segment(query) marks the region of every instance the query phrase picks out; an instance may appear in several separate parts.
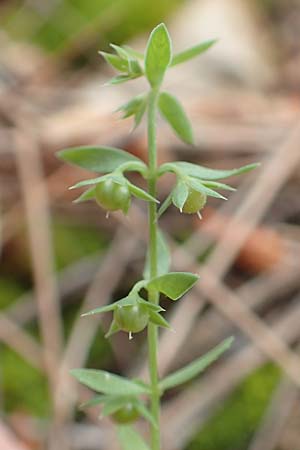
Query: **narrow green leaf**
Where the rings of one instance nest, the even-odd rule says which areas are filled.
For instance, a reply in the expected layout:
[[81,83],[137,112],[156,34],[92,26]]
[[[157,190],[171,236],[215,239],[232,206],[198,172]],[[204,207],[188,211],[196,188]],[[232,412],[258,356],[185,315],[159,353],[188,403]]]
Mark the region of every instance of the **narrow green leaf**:
[[151,33],[148,42],[145,55],[145,70],[147,78],[149,82],[152,87],[156,87],[160,85],[163,79],[166,70],[171,60],[172,54],[172,48],[171,39],[168,32],[167,27],[163,24],[159,24]]
[[115,310],[118,306],[129,306],[134,304],[137,302],[137,298],[133,296],[127,296],[120,300],[108,305],[94,309],[85,313],[81,315],[81,317],[90,316],[90,315],[99,314]]
[[114,374],[105,371],[90,369],[71,369],[71,374],[81,383],[95,391],[98,392],[111,395],[118,395],[122,396],[127,395],[132,395],[134,396],[142,394],[149,393],[149,390],[139,384]]
[[66,149],[57,153],[58,157],[62,160],[92,171],[99,172],[111,172],[120,166],[120,165],[130,161],[141,161],[140,159],[125,151],[120,149],[104,146],[81,146]]
[[[260,165],[256,163],[247,165],[246,165],[236,169],[226,170],[218,170],[212,169],[202,166],[186,162],[178,162],[170,163],[166,163],[166,166],[171,168],[173,167],[178,169],[182,171],[187,175],[205,180],[216,180],[230,177],[231,176],[239,175],[250,171],[258,167]],[[163,169],[163,166],[160,167]]]
[[[103,175],[105,176],[98,177],[80,181],[73,185],[69,187],[70,190],[88,186],[90,185],[94,185],[98,184],[104,181],[108,178],[108,175]],[[95,187],[93,186],[92,190]]]
[[220,189],[231,191],[236,191],[236,189],[226,184],[214,181],[209,181],[201,180],[201,183],[205,186],[209,188]]
[[180,103],[175,97],[170,94],[166,92],[162,92],[159,97],[159,109],[161,113],[166,120],[171,126],[179,138],[188,144],[192,144],[194,140],[192,127],[188,118],[183,108]]
[[169,323],[157,312],[153,311],[149,311],[149,313],[150,321],[158,326],[169,329],[171,328]]
[[141,416],[142,416],[157,429],[158,425],[153,416],[149,410],[141,400],[137,399],[135,399],[134,402],[135,405]]
[[188,180],[188,185],[193,189],[200,192],[212,197],[219,198],[225,200],[227,200],[228,199],[221,194],[209,188],[202,184],[202,181],[197,179],[198,178],[190,177]]
[[141,75],[133,74],[124,75],[126,74],[122,75],[117,75],[117,76],[112,78],[107,82],[105,84],[106,86],[115,85],[121,84],[134,79],[138,78]]
[[145,191],[133,184],[128,181],[127,184],[130,192],[136,197],[146,201],[150,201],[152,202],[159,203],[159,201],[157,200]]
[[176,300],[183,296],[186,292],[192,288],[199,278],[199,276],[195,274],[187,272],[171,272],[161,276],[156,277],[149,281],[147,288],[153,288],[162,293],[171,299]]
[[159,209],[157,213],[157,218],[159,219],[162,215],[168,208],[172,203],[172,191],[164,201]]
[[117,55],[121,58],[125,60],[128,60],[132,58],[130,54],[126,49],[126,48],[113,44],[110,44],[110,47],[114,49]]
[[90,401],[85,402],[80,405],[80,409],[84,409],[90,407],[96,406],[102,403],[105,403],[110,396],[104,395],[98,395],[93,397],[89,400]]
[[160,306],[145,300],[140,297],[138,301],[138,303],[139,303],[145,306],[148,310],[158,312],[165,311],[165,309]]
[[78,198],[73,201],[75,203],[80,203],[85,201],[90,200],[95,198],[95,187],[93,186],[81,194]]
[[140,109],[142,109],[145,102],[146,96],[144,93],[133,98],[128,102],[120,106],[117,110],[117,112],[123,112],[123,117],[124,119],[137,114],[138,113]]
[[129,66],[128,61],[121,58],[117,55],[112,54],[101,51],[99,53],[105,60],[108,64],[109,64],[115,69],[121,72],[125,72],[127,73],[129,69]]
[[124,426],[119,426],[117,431],[119,440],[122,446],[122,450],[150,450],[150,449],[143,439],[131,426],[127,425],[122,425]]
[[177,184],[172,193],[172,201],[175,206],[181,211],[187,199],[189,192],[188,185],[187,187],[186,183],[181,180],[179,180]]
[[224,352],[230,348],[234,339],[230,337],[210,351],[205,355],[198,359],[194,361],[185,367],[179,370],[163,379],[160,383],[160,389],[164,390],[172,388],[182,384],[192,379],[198,375],[206,369],[210,365],[220,357]]
[[127,404],[130,398],[131,397],[123,396],[112,396],[111,398],[107,399],[102,410],[102,415],[104,416],[108,416],[115,413],[118,410]]
[[113,335],[120,331],[120,328],[116,321],[113,319],[110,325],[110,327],[108,331],[105,335],[106,340],[107,339]]
[[129,46],[127,45],[123,45],[122,47],[127,53],[129,55],[133,58],[139,59],[142,60],[144,59],[144,54],[141,52],[137,51],[133,49]]
[[[169,248],[165,238],[163,234],[160,230],[158,230],[157,249],[158,260],[158,264],[157,271],[158,275],[162,275],[167,273],[169,271],[171,260]],[[143,275],[145,279],[149,279],[150,277],[150,269],[149,252],[147,252],[146,259],[145,267],[143,273]]]
[[207,50],[214,45],[217,41],[217,39],[215,39],[211,40],[205,41],[197,45],[187,49],[175,55],[174,56],[172,60],[170,65],[173,66],[180,64],[193,58],[201,54]]

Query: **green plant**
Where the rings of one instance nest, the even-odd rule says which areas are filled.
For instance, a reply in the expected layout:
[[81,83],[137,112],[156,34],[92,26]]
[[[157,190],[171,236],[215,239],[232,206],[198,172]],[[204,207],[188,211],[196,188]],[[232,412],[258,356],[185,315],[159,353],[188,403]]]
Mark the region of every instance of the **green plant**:
[[[184,62],[200,54],[209,48],[216,41],[207,41],[173,56],[170,36],[164,24],[160,24],[152,31],[144,55],[126,46],[121,47],[114,45],[115,54],[101,53],[105,60],[119,72],[108,84],[116,85],[145,75],[150,85],[150,92],[136,97],[120,107],[123,117],[134,116],[135,126],[138,126],[144,114],[147,113],[148,135],[148,165],[123,150],[109,147],[78,147],[64,150],[59,153],[59,157],[68,162],[105,175],[77,183],[71,188],[89,187],[76,201],[95,199],[107,212],[119,209],[126,213],[130,206],[131,195],[148,202],[149,247],[142,281],[136,283],[126,297],[112,304],[87,312],[85,316],[113,311],[113,319],[106,337],[123,330],[131,334],[141,331],[147,326],[150,382],[146,384],[140,380],[131,380],[103,371],[84,369],[76,369],[71,372],[80,382],[101,394],[84,406],[103,404],[102,415],[110,415],[119,422],[125,417],[119,428],[120,441],[125,450],[160,450],[160,400],[165,391],[188,381],[195,377],[231,346],[232,338],[227,339],[208,353],[178,371],[159,381],[157,363],[158,327],[169,328],[169,324],[162,315],[164,311],[159,302],[160,293],[174,301],[182,297],[198,281],[198,276],[192,273],[178,272],[169,272],[169,253],[165,239],[158,227],[158,219],[172,203],[183,213],[199,213],[206,203],[207,197],[225,198],[216,189],[234,190],[217,180],[252,170],[257,164],[249,165],[231,170],[215,170],[186,162],[170,162],[157,167],[156,129],[156,117],[158,109],[180,139],[189,144],[193,143],[193,134],[191,125],[181,105],[173,95],[160,91],[166,70],[171,67]],[[170,171],[176,176],[176,184],[162,205],[158,209],[157,190],[157,179]],[[151,425],[151,441],[150,448],[131,426],[123,424],[142,415]],[[132,184],[124,174],[131,171],[137,171],[148,183],[148,192]],[[145,398],[152,402],[149,409]],[[141,292],[147,292],[147,298],[143,298]],[[125,410],[130,413],[126,418]]]

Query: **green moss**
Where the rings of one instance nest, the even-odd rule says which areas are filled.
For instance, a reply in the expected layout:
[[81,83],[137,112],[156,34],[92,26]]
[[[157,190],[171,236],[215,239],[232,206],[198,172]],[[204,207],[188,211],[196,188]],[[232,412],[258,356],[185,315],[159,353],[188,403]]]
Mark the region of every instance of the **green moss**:
[[50,413],[50,407],[46,381],[44,377],[39,371],[35,369],[26,362],[18,355],[6,346],[2,346],[1,350],[1,368],[0,377],[3,396],[4,409],[8,412],[17,411],[23,411],[36,416],[47,417]]
[[246,450],[252,436],[259,424],[263,416],[272,394],[280,378],[280,372],[278,368],[271,364],[267,364],[246,378],[219,410],[201,429],[187,448],[187,450]]

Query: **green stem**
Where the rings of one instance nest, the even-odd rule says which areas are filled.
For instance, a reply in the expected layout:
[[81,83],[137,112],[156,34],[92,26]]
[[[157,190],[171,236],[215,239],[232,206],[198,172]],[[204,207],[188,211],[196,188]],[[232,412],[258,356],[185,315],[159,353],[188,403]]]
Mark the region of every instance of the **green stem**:
[[[149,369],[150,379],[152,392],[151,397],[151,407],[152,413],[157,423],[157,427],[151,426],[151,450],[160,450],[160,399],[158,371],[157,354],[158,334],[156,325],[149,322],[148,329],[148,347]],[[156,132],[156,113],[159,89],[152,89],[149,96],[148,113],[148,146],[149,168],[148,191],[151,196],[156,197],[157,163]],[[153,202],[149,202],[148,216],[149,234],[150,278],[157,276],[157,205]],[[149,290],[149,301],[156,304],[159,304],[159,294],[155,291]]]

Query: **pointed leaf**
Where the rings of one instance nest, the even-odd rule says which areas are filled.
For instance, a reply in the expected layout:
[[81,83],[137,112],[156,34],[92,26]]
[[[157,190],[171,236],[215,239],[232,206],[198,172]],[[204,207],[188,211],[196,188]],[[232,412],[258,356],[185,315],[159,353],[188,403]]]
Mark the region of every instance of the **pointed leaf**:
[[129,68],[129,66],[128,61],[121,58],[117,55],[112,54],[101,51],[99,52],[104,59],[109,64],[115,69],[121,72],[128,72]]
[[168,297],[173,300],[177,300],[193,287],[199,278],[199,276],[195,274],[187,272],[171,272],[164,275],[151,279],[146,287],[150,288],[154,288]]
[[127,54],[134,58],[142,60],[144,59],[144,56],[142,52],[137,51],[133,49],[129,46],[127,45],[123,45],[122,47],[125,51],[126,49]]
[[205,41],[197,45],[187,49],[175,55],[174,56],[171,62],[171,67],[189,60],[199,55],[207,50],[217,42],[217,39],[213,39],[215,40],[211,40]]
[[128,403],[129,400],[130,402],[130,397],[124,396],[112,396],[106,401],[102,410],[102,414],[103,416],[107,416],[113,414]]
[[59,158],[67,162],[95,172],[111,172],[120,166],[120,165],[130,161],[142,161],[126,151],[117,148],[98,146],[82,146],[80,147],[75,147],[63,150],[57,153]]
[[90,316],[90,315],[99,314],[115,310],[118,306],[129,306],[134,304],[137,302],[137,298],[133,296],[127,296],[120,300],[108,305],[94,309],[85,313],[81,315],[81,317]]
[[125,75],[118,75],[115,77],[114,77],[104,84],[107,86],[114,85],[116,85],[121,84],[132,80],[136,78],[138,78],[139,75],[135,74],[131,74]]
[[150,449],[143,439],[131,426],[127,425],[122,425],[124,426],[119,426],[117,431],[119,440],[122,446],[122,450],[150,450]]
[[127,118],[133,115],[136,115],[143,106],[145,102],[146,96],[147,95],[143,94],[137,96],[133,98],[128,102],[124,104],[116,110],[123,112],[123,118]]
[[99,395],[92,397],[89,401],[85,402],[80,405],[80,409],[84,409],[90,407],[97,406],[98,404],[105,403],[109,397],[110,396],[104,395]]
[[186,162],[180,162],[168,163],[166,164],[167,166],[176,168],[182,171],[187,175],[205,180],[216,180],[226,178],[232,176],[239,175],[251,171],[260,165],[256,163],[247,165],[236,169],[226,170],[218,170],[212,169],[202,166]]
[[181,180],[179,180],[177,184],[172,193],[172,201],[175,206],[181,211],[187,199],[189,192],[188,186]]
[[127,184],[130,192],[136,197],[146,201],[150,201],[152,202],[159,203],[159,201],[157,200],[145,191],[133,184],[128,181]]
[[132,395],[134,396],[142,394],[149,393],[149,389],[147,389],[139,384],[114,374],[105,371],[90,369],[71,369],[71,374],[81,383],[97,392],[112,395]]
[[[157,271],[158,275],[162,275],[167,273],[169,271],[171,260],[169,248],[165,238],[162,232],[158,229],[157,242],[157,248],[158,264]],[[150,279],[150,269],[149,252],[147,252],[146,259],[145,267],[143,273],[145,279]]]
[[108,178],[108,175],[104,175],[104,176],[89,179],[78,182],[75,184],[69,187],[70,190],[79,188],[91,185],[95,185],[100,183]]
[[110,47],[113,48],[119,57],[125,60],[129,60],[131,57],[131,56],[127,50],[126,49],[126,48],[113,44],[110,44]]
[[169,329],[171,328],[169,323],[157,312],[153,311],[149,311],[149,313],[150,321],[158,326]]
[[106,340],[107,339],[116,333],[120,331],[120,328],[116,321],[113,319],[111,323],[110,327],[108,331],[105,335]]
[[134,402],[135,405],[141,416],[142,416],[156,428],[158,427],[158,425],[153,416],[149,410],[141,400],[137,399],[135,399]]
[[160,85],[163,79],[166,70],[171,60],[172,54],[172,46],[170,37],[167,29],[164,24],[159,24],[151,33],[148,42],[145,57],[145,70],[147,78],[149,82],[152,87],[156,87]]
[[141,298],[137,302],[145,306],[148,310],[158,312],[165,311],[165,309],[160,306],[145,300]]
[[192,127],[188,118],[183,108],[178,100],[173,96],[166,92],[160,93],[159,102],[159,109],[161,113],[166,120],[171,126],[180,139],[187,143],[192,144],[193,142],[193,132]]
[[172,191],[164,201],[159,209],[157,213],[157,218],[159,219],[162,215],[168,208],[172,203]]
[[221,189],[231,191],[236,191],[236,189],[226,184],[214,181],[209,181],[201,180],[201,183],[205,186],[209,188]]
[[219,358],[225,351],[229,349],[234,339],[230,337],[210,351],[205,355],[198,359],[194,361],[185,367],[179,370],[163,379],[160,383],[160,389],[164,390],[172,388],[182,384],[190,380],[195,377],[202,372],[211,364]]
[[73,201],[75,203],[80,203],[85,201],[90,200],[95,198],[95,188],[94,186],[92,187],[81,194],[78,198]]
[[218,198],[225,200],[227,200],[228,199],[221,194],[203,185],[201,180],[198,179],[193,177],[189,177],[188,181],[188,185],[193,189],[200,192],[205,194],[205,195],[213,197]]

